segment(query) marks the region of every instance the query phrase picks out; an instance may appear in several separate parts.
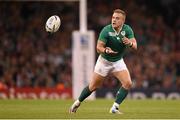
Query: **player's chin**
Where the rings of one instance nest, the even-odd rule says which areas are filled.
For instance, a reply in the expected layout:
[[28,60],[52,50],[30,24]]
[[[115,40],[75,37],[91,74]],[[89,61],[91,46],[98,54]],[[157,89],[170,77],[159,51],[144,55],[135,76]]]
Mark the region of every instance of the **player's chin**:
[[112,24],[113,29],[114,28],[117,28],[117,25],[116,24]]

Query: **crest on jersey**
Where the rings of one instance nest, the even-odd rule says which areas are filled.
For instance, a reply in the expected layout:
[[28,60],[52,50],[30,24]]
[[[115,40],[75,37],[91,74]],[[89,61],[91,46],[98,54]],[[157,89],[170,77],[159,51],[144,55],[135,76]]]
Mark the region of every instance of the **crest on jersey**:
[[121,35],[124,36],[126,35],[126,32],[125,31],[121,31]]

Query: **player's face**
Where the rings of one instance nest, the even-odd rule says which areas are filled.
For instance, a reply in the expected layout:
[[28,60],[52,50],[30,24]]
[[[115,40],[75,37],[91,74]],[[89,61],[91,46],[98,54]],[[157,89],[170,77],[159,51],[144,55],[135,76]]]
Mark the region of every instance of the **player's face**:
[[119,28],[124,24],[125,20],[125,18],[123,14],[119,13],[113,13],[112,18],[112,22],[111,20],[113,28],[117,29],[118,28]]

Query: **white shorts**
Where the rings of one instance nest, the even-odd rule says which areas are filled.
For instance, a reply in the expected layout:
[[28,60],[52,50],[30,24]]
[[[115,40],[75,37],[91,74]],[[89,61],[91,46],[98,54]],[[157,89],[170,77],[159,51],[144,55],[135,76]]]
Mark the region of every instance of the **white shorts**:
[[125,64],[123,59],[121,59],[115,62],[111,62],[105,59],[100,55],[98,58],[98,59],[95,66],[94,72],[104,77],[106,76],[111,72],[115,72],[125,70],[127,70],[127,68],[126,64]]

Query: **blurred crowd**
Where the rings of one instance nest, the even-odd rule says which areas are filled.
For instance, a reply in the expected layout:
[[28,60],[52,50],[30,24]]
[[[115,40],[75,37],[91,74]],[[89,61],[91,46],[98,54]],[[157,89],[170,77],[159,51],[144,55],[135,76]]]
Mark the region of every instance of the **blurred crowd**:
[[[1,87],[60,87],[61,89],[72,86],[71,71],[71,34],[72,30],[77,29],[76,24],[77,20],[75,20],[78,13],[78,3],[68,4],[67,3],[45,2],[0,2],[0,12],[1,16],[0,23],[0,80]],[[67,21],[68,25],[67,23],[64,27],[64,24],[61,25],[61,29],[58,33],[54,34],[47,33],[45,30],[45,21],[52,15],[60,15],[63,22]],[[75,4],[77,7],[74,7]],[[71,12],[73,11],[76,13]]]
[[[79,29],[79,7],[78,2],[1,2],[0,5],[0,53],[0,88],[19,87],[48,87],[67,88],[72,87],[72,61],[71,56],[72,40],[71,35],[73,30]],[[168,8],[165,15],[163,10],[155,9],[151,10],[151,3],[149,6],[140,0],[135,1],[131,0],[127,1],[123,0],[114,0],[112,4],[111,1],[107,0],[100,1],[96,0],[90,0],[88,3],[88,29],[94,30],[96,35],[96,41],[100,31],[105,25],[110,23],[113,9],[117,8],[121,8],[127,12],[127,18],[126,23],[132,26],[138,43],[138,52],[128,51],[124,59],[130,71],[132,79],[134,83],[134,88],[169,89],[180,89],[180,17],[173,11],[169,5],[174,4],[173,2],[168,3],[160,3],[162,8]],[[61,16],[62,24],[59,31],[55,34],[50,34],[45,31],[45,23],[48,17],[55,14]],[[119,85],[118,81],[110,75],[104,82],[103,87],[113,88]]]

